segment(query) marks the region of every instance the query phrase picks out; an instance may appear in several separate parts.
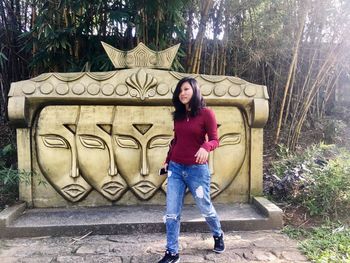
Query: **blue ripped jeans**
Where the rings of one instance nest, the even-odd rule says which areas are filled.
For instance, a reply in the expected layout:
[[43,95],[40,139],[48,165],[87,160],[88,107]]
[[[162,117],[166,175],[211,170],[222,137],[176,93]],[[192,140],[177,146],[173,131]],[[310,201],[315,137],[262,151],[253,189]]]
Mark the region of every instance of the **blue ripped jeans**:
[[213,207],[210,196],[210,173],[207,164],[185,165],[180,164],[170,161],[168,168],[166,205],[167,205],[165,218],[166,222],[167,240],[167,250],[172,253],[178,253],[179,246],[178,241],[180,230],[180,221],[182,209],[186,188],[188,187],[201,213],[204,217],[214,237],[215,236],[220,236],[222,233],[220,222],[214,207]]

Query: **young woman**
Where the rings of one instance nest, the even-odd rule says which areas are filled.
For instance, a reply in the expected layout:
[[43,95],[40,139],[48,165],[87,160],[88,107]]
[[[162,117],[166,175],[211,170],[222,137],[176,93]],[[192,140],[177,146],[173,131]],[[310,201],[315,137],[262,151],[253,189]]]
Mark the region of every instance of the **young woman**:
[[165,255],[158,263],[172,263],[179,262],[179,248],[178,239],[180,231],[180,220],[186,187],[189,189],[201,213],[205,218],[214,238],[214,252],[221,253],[225,250],[223,239],[223,234],[218,216],[212,204],[210,196],[210,172],[207,164],[209,152],[214,150],[219,144],[217,132],[217,124],[213,111],[206,107],[197,82],[194,78],[183,78],[177,85],[173,95],[172,101],[175,108],[173,115],[175,136],[172,141],[164,167],[168,171],[167,180],[166,216],[165,216],[167,236],[167,243]]

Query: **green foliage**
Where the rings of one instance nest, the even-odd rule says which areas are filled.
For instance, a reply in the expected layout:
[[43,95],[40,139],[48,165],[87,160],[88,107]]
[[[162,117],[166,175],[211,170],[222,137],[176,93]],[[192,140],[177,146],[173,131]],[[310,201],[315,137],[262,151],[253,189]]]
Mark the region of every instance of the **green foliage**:
[[302,152],[295,153],[290,151],[286,146],[282,145],[278,145],[276,150],[277,160],[272,163],[272,167],[271,171],[277,175],[278,177],[282,178],[285,173],[289,170],[300,165],[307,166],[308,169],[312,168],[317,166],[314,161],[316,159],[325,160],[325,155],[329,155],[332,150],[334,146],[330,145],[326,145],[322,143],[312,145],[307,148]]
[[12,144],[9,144],[0,149],[0,167],[2,167],[9,166],[9,163],[12,158],[16,153],[16,151]]
[[307,195],[303,197],[303,203],[309,210],[311,215],[317,214],[326,216],[331,215],[337,216],[339,213],[343,214],[350,209],[350,152],[342,152],[334,159],[329,161],[325,167],[314,167],[308,174],[308,176],[313,183],[309,186]]
[[[164,50],[174,43],[178,43],[184,40],[185,34],[185,21],[183,13],[186,9],[187,1],[158,1],[154,0],[138,1],[103,1],[99,0],[87,1],[48,1],[44,0],[34,2],[32,11],[37,14],[29,31],[24,31],[19,37],[24,44],[22,50],[33,55],[29,62],[30,69],[36,74],[49,71],[62,71],[66,72],[79,71],[106,71],[114,69],[112,65],[101,46],[101,40],[121,49],[131,49],[137,41],[142,41],[152,49],[157,50]],[[177,61],[175,69],[183,67]]]
[[287,234],[289,237],[300,240],[299,246],[301,250],[305,253],[308,258],[314,262],[320,262],[318,263],[329,262],[339,263],[344,262],[350,262],[350,229],[348,226],[337,223],[329,223],[329,222],[319,227],[316,227],[308,231],[303,229],[298,228],[294,228],[289,226],[283,229],[283,232]]
[[322,118],[324,119],[320,120],[322,128],[324,141],[328,144],[338,144],[342,141],[345,134],[344,133],[347,126],[345,122],[343,120],[335,118],[334,119],[334,116],[327,118]]
[[285,147],[280,146],[277,152],[279,159],[272,164],[271,172],[281,179],[278,183],[280,188],[284,187],[283,189],[284,199],[294,204],[300,204],[306,208],[311,215],[321,215],[325,217],[336,218],[350,209],[350,153],[345,150],[338,149],[333,145],[326,145],[322,144],[314,145],[307,148],[301,153],[290,153]]
[[17,198],[18,194],[18,186],[19,182],[29,183],[32,175],[33,174],[15,169],[11,163],[12,158],[15,153],[15,149],[10,143],[0,150],[0,210],[5,204],[13,202]]
[[1,70],[4,66],[6,61],[8,61],[8,59],[6,55],[4,55],[6,54],[2,52],[4,47],[2,46],[4,45],[1,45],[0,56],[0,68]]
[[19,171],[12,166],[15,166],[11,163],[14,155],[16,154],[16,150],[12,144],[8,144],[0,150],[0,187],[2,186],[4,188],[3,191],[9,191],[5,189],[8,188],[12,189],[13,186],[17,187],[18,186],[18,182],[21,181],[29,183],[30,174],[28,173]]
[[284,233],[287,234],[290,238],[297,239],[302,239],[307,237],[308,236],[308,232],[302,228],[298,228],[288,225],[282,229],[283,234]]
[[9,160],[10,160],[14,150],[14,148],[10,143],[0,150],[0,211],[2,207],[9,200],[13,200],[17,197],[18,193],[18,181],[20,176],[18,172],[11,167],[13,165],[9,165]]

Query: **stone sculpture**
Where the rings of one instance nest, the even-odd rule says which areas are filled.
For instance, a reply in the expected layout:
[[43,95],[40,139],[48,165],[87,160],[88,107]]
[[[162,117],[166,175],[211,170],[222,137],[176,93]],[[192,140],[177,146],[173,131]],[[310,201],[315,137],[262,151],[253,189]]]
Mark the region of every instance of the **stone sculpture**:
[[[220,147],[209,156],[209,164],[212,175],[211,193],[217,202],[227,203],[234,202],[248,202],[251,196],[262,194],[262,150],[263,128],[268,118],[268,97],[266,87],[250,83],[236,77],[189,74],[169,71],[179,45],[160,52],[152,51],[141,43],[130,52],[120,51],[103,42],[105,49],[117,70],[109,72],[57,73],[47,73],[28,80],[12,83],[9,98],[8,110],[10,119],[17,129],[19,168],[32,173],[30,185],[22,182],[20,186],[20,199],[26,201],[35,207],[55,207],[71,205],[82,206],[96,206],[112,204],[164,204],[166,189],[166,177],[158,177],[158,171],[165,159],[169,144],[173,136],[172,110],[171,103],[172,93],[178,81],[185,76],[191,76],[197,79],[208,106],[212,108],[216,114],[220,141]],[[36,183],[36,177],[49,183],[44,185]],[[189,197],[185,202],[192,202]]]

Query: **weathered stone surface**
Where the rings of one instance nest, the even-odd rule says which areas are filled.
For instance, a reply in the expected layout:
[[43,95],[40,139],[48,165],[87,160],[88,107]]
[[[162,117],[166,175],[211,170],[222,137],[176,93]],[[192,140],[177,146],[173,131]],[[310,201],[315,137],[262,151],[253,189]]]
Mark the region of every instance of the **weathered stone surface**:
[[84,262],[99,263],[121,263],[123,262],[121,257],[108,255],[102,255],[104,256],[98,255],[92,255],[94,256],[86,257],[85,256]]
[[269,237],[266,237],[253,241],[253,245],[259,248],[265,247],[272,248],[284,246],[282,242],[278,241],[273,238]]
[[97,247],[94,245],[83,245],[77,249],[76,254],[99,254],[108,253],[109,251],[109,247],[107,246],[97,246]]
[[292,251],[284,251],[281,253],[283,258],[287,260],[294,261],[307,261],[307,258],[298,251],[296,250]]
[[16,262],[25,263],[49,263],[53,261],[54,259],[53,257],[43,256],[39,257],[41,256],[35,256],[37,257],[21,258]]
[[205,259],[210,261],[213,262],[246,262],[242,257],[234,253],[231,252],[233,251],[226,251],[226,252],[222,254],[218,254],[212,253],[205,256]]
[[83,263],[84,261],[84,257],[78,256],[59,256],[56,258],[57,262],[68,263]]
[[17,262],[18,262],[18,258],[16,257],[0,257],[0,262],[12,263]]
[[205,257],[193,255],[181,255],[181,262],[186,263],[199,263],[206,262],[204,258]]
[[[116,235],[110,236],[99,235],[91,236],[78,240],[79,238],[56,237],[52,238],[45,237],[41,238],[24,238],[0,240],[0,263],[23,262],[61,262],[68,263],[72,262],[76,263],[83,262],[93,263],[98,262],[105,263],[144,263],[157,262],[164,254],[166,239],[165,233],[156,233],[154,234],[141,234],[121,236]],[[265,231],[261,232],[226,232],[225,237],[226,251],[222,254],[212,253],[213,241],[210,233],[181,233],[180,242],[180,254],[181,262],[199,263],[203,262],[224,263],[237,263],[270,262],[276,263],[307,262],[305,256],[297,250],[295,242],[291,240],[287,237],[275,231]],[[280,242],[279,246],[275,245],[277,241]],[[272,245],[268,242],[274,242]]]
[[276,260],[276,256],[274,256],[271,252],[267,251],[255,250],[254,249],[253,254],[256,258],[257,260],[264,261],[272,261]]

